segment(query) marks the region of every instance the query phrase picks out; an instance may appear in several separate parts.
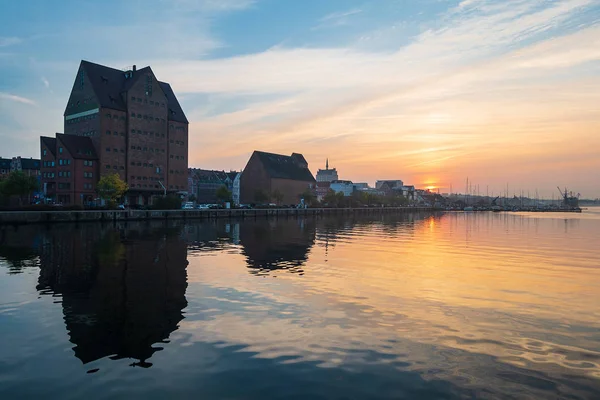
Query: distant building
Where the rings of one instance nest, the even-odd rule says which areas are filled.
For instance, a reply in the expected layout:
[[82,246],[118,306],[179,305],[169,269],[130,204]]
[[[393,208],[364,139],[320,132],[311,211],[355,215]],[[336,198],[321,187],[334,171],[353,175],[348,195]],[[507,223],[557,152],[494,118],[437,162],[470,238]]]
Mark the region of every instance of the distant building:
[[19,171],[28,176],[32,176],[36,177],[40,176],[40,172],[41,168],[39,159],[26,158],[22,158],[20,156],[16,157],[13,157],[11,161],[11,171]]
[[317,172],[316,177],[316,181],[317,183],[322,182],[331,182],[339,179],[338,174],[336,168],[329,169],[329,167],[328,158],[326,161],[326,168],[324,169],[319,169]]
[[330,189],[330,185],[332,181],[338,180],[338,174],[336,168],[329,169],[329,167],[328,158],[326,161],[326,169],[318,169],[316,177],[316,195],[318,201],[322,201],[325,196]]
[[330,189],[337,193],[343,193],[345,197],[347,197],[351,196],[355,189],[355,188],[354,184],[350,181],[344,180],[337,180],[332,182],[331,181]]
[[241,204],[240,199],[241,176],[241,172],[237,173],[236,173],[232,186],[232,199],[234,204],[239,206]]
[[233,183],[238,173],[234,171],[229,172],[214,170],[207,170],[192,168],[188,169],[188,189],[189,193],[195,195],[197,203],[204,204],[213,204],[219,201],[216,194],[218,189],[223,186],[233,192]]
[[[102,175],[117,173],[129,186],[127,198],[129,204],[151,204],[154,197],[163,195],[164,191],[181,194],[187,193],[188,141],[188,121],[169,83],[158,81],[150,67],[121,70],[81,60],[64,113],[64,136],[85,138],[81,140],[67,138],[65,143],[55,145],[57,149],[70,147],[69,154],[54,154],[56,159],[52,160],[49,153],[54,147],[48,138],[41,138],[41,151],[46,151],[46,162],[54,162],[54,170],[51,165],[42,166],[42,182],[45,187],[56,188],[64,204],[81,204],[91,196],[97,182]],[[90,154],[77,153],[78,146],[89,149],[92,142],[94,159]],[[84,160],[91,161],[94,170],[90,179],[88,165],[83,165]],[[87,169],[74,171],[76,158],[78,165]],[[59,164],[60,160],[68,164]]]
[[282,196],[280,204],[298,204],[301,196],[307,189],[314,189],[316,181],[309,169],[307,161],[302,154],[294,153],[290,156],[276,154],[259,151],[254,151],[242,173],[240,180],[240,201],[245,204],[271,202],[273,193],[279,192]]
[[392,190],[396,188],[400,188],[404,185],[402,180],[379,180],[375,182],[377,183],[375,188],[379,190]]
[[364,190],[368,190],[370,188],[368,184],[369,183],[353,183],[355,190],[359,190],[363,191]]
[[11,164],[12,160],[10,159],[0,158],[0,180],[9,174],[10,174],[11,170]]

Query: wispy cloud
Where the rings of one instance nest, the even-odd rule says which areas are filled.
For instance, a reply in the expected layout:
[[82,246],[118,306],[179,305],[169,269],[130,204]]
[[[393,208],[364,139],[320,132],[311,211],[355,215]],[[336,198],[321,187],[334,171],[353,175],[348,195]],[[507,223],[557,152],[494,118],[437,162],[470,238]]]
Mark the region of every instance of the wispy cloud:
[[335,27],[345,25],[349,23],[351,16],[362,13],[363,10],[356,8],[345,11],[332,13],[325,16],[320,19],[319,22],[313,29],[319,29]]
[[0,37],[0,47],[4,47],[14,45],[22,42],[22,39],[17,37]]
[[15,102],[31,105],[36,105],[36,102],[30,99],[8,93],[0,92],[0,99],[4,99]]
[[45,88],[49,88],[50,87],[50,83],[49,82],[46,78],[42,76],[41,79],[42,83],[44,84]]

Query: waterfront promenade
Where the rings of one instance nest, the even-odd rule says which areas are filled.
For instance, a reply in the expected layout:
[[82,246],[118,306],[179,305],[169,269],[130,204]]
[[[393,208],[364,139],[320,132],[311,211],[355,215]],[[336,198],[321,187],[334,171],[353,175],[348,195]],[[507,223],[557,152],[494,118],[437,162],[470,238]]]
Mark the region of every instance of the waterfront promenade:
[[12,211],[0,212],[0,224],[24,224],[78,222],[107,222],[111,221],[164,220],[208,219],[237,218],[241,219],[250,218],[306,216],[335,215],[374,215],[384,213],[424,212],[437,211],[432,207],[386,207],[382,208],[372,207],[364,207],[362,208],[313,208],[301,209],[283,208],[261,209],[227,209],[205,210],[97,210],[75,211],[60,210],[52,211]]

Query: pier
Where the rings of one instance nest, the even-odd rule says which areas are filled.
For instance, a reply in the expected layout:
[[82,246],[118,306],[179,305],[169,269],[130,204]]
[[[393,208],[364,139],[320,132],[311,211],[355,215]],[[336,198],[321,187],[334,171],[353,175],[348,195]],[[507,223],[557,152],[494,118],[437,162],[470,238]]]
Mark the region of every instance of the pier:
[[364,207],[362,208],[308,208],[304,209],[284,208],[260,209],[231,209],[197,210],[102,210],[68,211],[59,210],[55,211],[12,211],[0,212],[0,225],[13,224],[40,224],[78,222],[97,222],[155,220],[204,220],[228,218],[235,219],[268,218],[266,217],[280,218],[304,216],[365,215],[372,215],[411,212],[424,212],[441,211],[443,210],[431,207]]

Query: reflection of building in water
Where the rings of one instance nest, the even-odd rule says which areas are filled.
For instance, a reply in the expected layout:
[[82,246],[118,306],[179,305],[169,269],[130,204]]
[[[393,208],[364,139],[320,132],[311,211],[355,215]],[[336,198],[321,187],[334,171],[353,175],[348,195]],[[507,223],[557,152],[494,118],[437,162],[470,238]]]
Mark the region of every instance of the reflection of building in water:
[[187,304],[185,297],[187,282],[186,268],[187,264],[186,245],[182,237],[180,227],[168,228],[163,225],[131,224],[118,227],[102,227],[98,225],[84,225],[76,229],[56,230],[45,236],[41,260],[41,268],[38,289],[43,292],[62,295],[62,302],[66,325],[76,355],[84,364],[108,356],[113,359],[132,358],[139,360],[132,365],[146,367],[152,366],[146,361],[161,347],[152,347],[156,343],[164,342],[177,327],[182,318],[182,310]]
[[40,226],[10,226],[4,225],[0,227],[0,265],[4,265],[9,269],[8,274],[17,274],[22,273],[25,268],[37,267],[39,262],[40,240]]
[[240,224],[239,233],[244,255],[246,256],[248,267],[253,269],[252,273],[259,274],[267,274],[272,271],[284,269],[294,273],[303,273],[302,267],[308,258],[308,253],[315,241],[315,219],[290,219],[246,221]]

